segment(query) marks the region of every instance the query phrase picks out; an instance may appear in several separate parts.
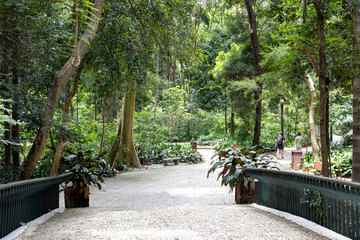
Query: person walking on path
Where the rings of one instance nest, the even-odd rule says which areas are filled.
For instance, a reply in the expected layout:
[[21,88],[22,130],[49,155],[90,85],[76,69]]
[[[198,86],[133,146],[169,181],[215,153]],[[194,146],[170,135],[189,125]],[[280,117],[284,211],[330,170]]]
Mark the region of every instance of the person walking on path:
[[296,148],[296,150],[302,150],[303,142],[304,141],[303,137],[302,137],[300,132],[298,132],[298,136],[295,138],[294,145]]
[[285,138],[282,136],[282,132],[279,132],[279,134],[276,138],[277,148],[277,159],[279,159],[279,152],[281,152],[281,159],[283,159],[284,145]]

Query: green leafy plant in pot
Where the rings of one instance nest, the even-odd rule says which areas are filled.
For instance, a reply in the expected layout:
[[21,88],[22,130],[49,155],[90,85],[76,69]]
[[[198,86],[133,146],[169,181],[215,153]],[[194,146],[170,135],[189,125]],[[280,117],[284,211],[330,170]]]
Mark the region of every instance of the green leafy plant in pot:
[[[74,172],[74,177],[65,183],[65,208],[85,207],[89,207],[89,185],[96,185],[101,190],[101,183],[105,183],[102,177],[103,173],[101,166],[102,162],[98,160],[92,158],[90,150],[84,153],[80,152],[77,154],[71,154],[65,158],[65,164],[64,168],[66,168],[65,172]],[[71,186],[67,185],[72,182]]]
[[248,175],[245,170],[247,168],[276,168],[276,161],[271,158],[269,153],[263,154],[264,149],[258,149],[255,147],[246,147],[240,148],[235,144],[233,148],[227,147],[218,150],[212,158],[218,157],[217,160],[212,161],[211,165],[212,165],[208,172],[208,178],[210,173],[215,172],[215,170],[220,169],[217,180],[221,178],[221,185],[229,186],[231,193],[235,188],[235,202],[238,204],[244,204],[257,202],[257,184],[254,178]]

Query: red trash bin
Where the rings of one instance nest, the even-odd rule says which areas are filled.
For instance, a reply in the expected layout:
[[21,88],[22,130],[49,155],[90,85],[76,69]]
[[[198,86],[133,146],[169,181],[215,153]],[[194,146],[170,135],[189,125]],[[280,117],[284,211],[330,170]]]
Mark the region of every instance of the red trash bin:
[[302,151],[300,150],[292,150],[292,169],[296,171],[297,171],[301,170],[302,158]]

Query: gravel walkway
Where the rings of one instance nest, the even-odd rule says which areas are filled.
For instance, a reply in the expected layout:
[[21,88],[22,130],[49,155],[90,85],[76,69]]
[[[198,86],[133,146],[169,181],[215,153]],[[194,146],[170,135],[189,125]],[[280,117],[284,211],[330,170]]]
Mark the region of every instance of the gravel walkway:
[[235,205],[234,200],[234,193],[228,194],[228,187],[221,187],[220,182],[216,180],[217,174],[211,174],[208,180],[206,176],[212,154],[212,150],[200,150],[206,160],[204,163],[193,165],[184,165],[160,167],[153,169],[123,173],[114,178],[107,179],[102,191],[92,188],[90,198],[90,208],[72,209],[67,209],[62,213],[58,213],[47,221],[39,226],[36,231],[27,230],[15,239],[72,239],[76,240],[85,239],[177,239],[181,240],[214,239],[327,239],[322,236],[283,218],[247,205]]

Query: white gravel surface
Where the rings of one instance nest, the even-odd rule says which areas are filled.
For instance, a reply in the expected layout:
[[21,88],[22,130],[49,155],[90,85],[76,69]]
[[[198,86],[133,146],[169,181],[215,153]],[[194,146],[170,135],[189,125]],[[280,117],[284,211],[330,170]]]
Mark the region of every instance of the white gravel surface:
[[327,239],[315,233],[286,219],[247,205],[235,205],[234,200],[234,193],[228,194],[228,187],[221,187],[220,182],[216,180],[217,174],[211,174],[208,180],[206,176],[210,165],[211,150],[200,150],[206,162],[194,165],[184,165],[161,167],[140,171],[135,171],[121,174],[114,178],[107,179],[102,191],[92,188],[90,198],[90,208],[67,209],[62,213],[57,213],[51,218],[42,224],[34,231],[27,230],[14,239],[72,239],[76,240],[85,239],[174,239],[185,240],[204,239]]

